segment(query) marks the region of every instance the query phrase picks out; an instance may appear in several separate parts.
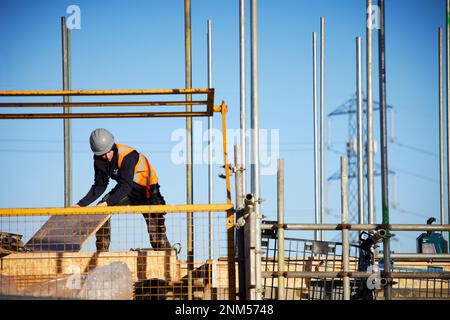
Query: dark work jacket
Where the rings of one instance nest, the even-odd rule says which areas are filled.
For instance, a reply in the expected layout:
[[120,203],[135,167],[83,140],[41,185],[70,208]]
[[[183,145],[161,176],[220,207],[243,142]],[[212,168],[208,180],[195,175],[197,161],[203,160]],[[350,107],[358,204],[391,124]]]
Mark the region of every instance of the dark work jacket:
[[111,163],[99,156],[94,156],[94,171],[95,169],[94,183],[86,196],[79,201],[78,205],[83,206],[87,206],[93,202],[101,196],[107,188],[110,178],[117,181],[117,185],[112,189],[106,201],[109,207],[118,203],[119,201],[128,196],[133,203],[145,203],[147,199],[145,187],[139,185],[133,181],[134,173],[134,169],[140,156],[136,150],[127,155],[123,159],[121,169],[118,168],[118,152],[117,147],[114,143],[112,150],[114,150],[114,155]]

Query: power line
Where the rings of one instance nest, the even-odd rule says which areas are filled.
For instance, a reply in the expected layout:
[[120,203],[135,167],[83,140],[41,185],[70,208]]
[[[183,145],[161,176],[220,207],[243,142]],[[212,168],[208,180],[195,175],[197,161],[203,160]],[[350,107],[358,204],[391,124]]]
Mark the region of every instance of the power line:
[[393,210],[412,215],[425,218],[429,218],[430,217],[426,215],[422,213],[421,213],[406,209],[401,208],[397,206],[391,209],[393,209]]
[[[4,149],[0,149],[0,153],[4,152],[19,153],[56,153],[63,152],[63,150],[51,149],[17,149],[8,148]],[[139,151],[146,152],[152,152],[169,153],[172,151],[170,150],[163,150],[149,149],[145,149],[139,148]],[[304,151],[313,150],[310,148],[304,148],[300,149],[281,149],[281,151],[286,152],[300,152]],[[90,153],[92,152],[88,149],[84,150],[75,150],[72,152],[77,153]]]
[[[64,140],[52,139],[32,139],[10,138],[0,138],[0,142],[48,143],[62,143]],[[4,152],[15,153],[59,153],[63,150],[37,149],[29,149],[25,150],[19,149],[0,149],[0,153]],[[395,168],[391,166],[391,168],[398,172],[408,175],[434,183],[439,184],[437,179],[401,169]],[[425,154],[435,157],[439,156],[434,153],[412,146],[398,142],[392,142],[401,147]],[[176,142],[171,142],[155,141],[151,142],[141,141],[129,141],[129,143],[136,144],[163,145],[172,145]],[[294,152],[309,151],[314,150],[311,148],[280,148],[281,151],[286,152]],[[309,142],[282,142],[281,145],[313,145]],[[142,149],[142,152],[147,151],[165,153],[170,153],[170,150],[148,150]],[[345,155],[344,153],[330,147],[328,150],[339,155]],[[78,150],[74,153],[89,153],[89,150]],[[74,140],[73,143],[87,143],[83,140]],[[343,143],[345,142],[339,141],[338,143]]]
[[[391,210],[400,212],[401,213],[405,213],[407,214],[425,218],[429,218],[430,217],[425,214],[421,213],[406,209],[396,206],[397,207],[392,207],[392,209]],[[336,212],[340,212],[340,209],[331,209],[333,208],[329,209],[328,208],[327,212]],[[340,218],[342,217],[338,214],[331,214],[329,213],[329,216]]]
[[392,141],[391,143],[400,147],[408,149],[424,154],[438,158],[440,156],[436,153],[430,152],[430,151],[413,146],[395,141]]
[[437,184],[439,184],[439,180],[437,180],[437,179],[425,176],[401,169],[400,169],[390,166],[391,168],[397,172],[398,172],[415,177],[421,179]]
[[[390,168],[395,171],[401,173],[415,177],[421,179],[437,184],[439,184],[439,182],[437,179],[430,177],[422,175],[409,171],[401,169],[399,169],[390,165]],[[345,155],[345,154],[337,150],[330,148],[329,150],[339,155]]]

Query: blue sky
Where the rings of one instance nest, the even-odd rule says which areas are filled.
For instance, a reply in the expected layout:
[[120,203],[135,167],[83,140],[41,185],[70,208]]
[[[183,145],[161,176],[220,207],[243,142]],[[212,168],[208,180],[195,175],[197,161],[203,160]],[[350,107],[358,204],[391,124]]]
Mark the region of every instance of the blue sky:
[[[2,0],[0,4],[0,90],[42,90],[61,89],[61,52],[60,19],[69,5],[76,4],[81,8],[81,29],[72,31],[72,89],[180,88],[184,87],[184,1],[16,1]],[[362,36],[365,49],[365,0],[286,1],[259,1],[259,65],[261,129],[280,129],[280,156],[285,159],[286,181],[286,223],[314,222],[312,100],[312,31],[320,32],[319,18],[324,15],[326,27],[325,113],[329,113],[355,93],[355,37]],[[438,100],[438,28],[445,24],[445,0],[393,0],[386,2],[387,89],[388,103],[395,107],[395,142],[389,145],[389,166],[398,173],[398,208],[391,207],[391,223],[424,223],[428,216],[439,217]],[[61,207],[64,203],[63,138],[62,120],[0,120],[0,148],[3,182],[0,188],[0,207]],[[167,203],[185,203],[185,166],[171,164],[170,153],[174,143],[170,138],[173,131],[184,127],[185,119],[90,119],[73,121],[73,193],[74,203],[83,196],[93,182],[93,170],[88,140],[90,132],[97,127],[107,127],[117,139],[134,146],[148,155],[156,168]],[[225,99],[229,107],[228,122],[230,128],[239,128],[239,1],[208,1],[192,0],[192,25],[193,87],[207,87],[206,27],[208,18],[213,22],[213,86],[216,91],[216,104]],[[262,212],[270,219],[276,218],[276,176],[261,176]],[[347,118],[343,116],[332,120],[330,136],[333,149],[344,152],[348,133]],[[207,165],[195,165],[194,202],[207,203]],[[339,221],[340,195],[338,182],[330,184],[326,223]],[[339,155],[326,149],[326,178],[339,169]],[[416,232],[398,236],[401,251],[414,252]],[[374,32],[374,98],[378,101],[377,36]],[[215,178],[215,202],[224,202],[223,180]],[[379,180],[377,176],[375,188],[377,216],[380,217],[381,198]],[[374,119],[375,139],[379,137],[379,116]],[[249,21],[249,7],[247,2],[247,42],[250,38]],[[311,238],[313,233],[305,232],[297,236]],[[220,127],[220,119],[216,116],[213,126]],[[250,65],[248,46],[247,57],[248,72]],[[206,128],[206,120],[197,119]],[[378,152],[374,161],[380,162]],[[215,166],[216,175],[221,169]],[[4,112],[19,112],[9,109]]]

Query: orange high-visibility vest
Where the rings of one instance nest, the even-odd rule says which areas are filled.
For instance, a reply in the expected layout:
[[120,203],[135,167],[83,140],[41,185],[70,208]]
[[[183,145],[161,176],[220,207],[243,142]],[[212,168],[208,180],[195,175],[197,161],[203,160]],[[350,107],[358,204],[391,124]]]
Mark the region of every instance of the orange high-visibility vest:
[[[146,156],[138,152],[139,158],[137,163],[134,169],[134,174],[133,181],[138,184],[146,188],[147,192],[147,198],[149,195],[149,189],[151,185],[158,183],[158,178],[154,169],[150,164]],[[127,155],[132,152],[137,150],[133,148],[123,144],[116,144],[118,151],[118,167],[120,171],[123,159]]]

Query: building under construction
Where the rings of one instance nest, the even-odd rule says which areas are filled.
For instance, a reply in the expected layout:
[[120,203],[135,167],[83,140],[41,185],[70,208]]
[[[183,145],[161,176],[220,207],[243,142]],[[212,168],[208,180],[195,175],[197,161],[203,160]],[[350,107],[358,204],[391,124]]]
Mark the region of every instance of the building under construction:
[[[385,40],[385,0],[367,0],[361,17],[378,25],[366,24],[364,60],[362,36],[355,38],[355,96],[328,116],[349,114],[349,140],[346,144],[346,154],[340,157],[339,169],[329,180],[339,181],[339,222],[326,224],[325,187],[325,17],[319,17],[320,34],[312,33],[311,51],[313,128],[314,132],[314,183],[307,188],[314,190],[314,222],[285,219],[285,162],[283,158],[277,159],[276,204],[272,220],[262,206],[264,196],[261,192],[260,128],[258,56],[258,0],[239,0],[239,58],[240,79],[239,107],[228,105],[228,96],[219,96],[212,82],[212,22],[207,20],[207,57],[208,85],[205,89],[192,87],[191,0],[184,0],[185,87],[173,89],[103,89],[74,89],[72,85],[72,31],[65,16],[61,18],[62,90],[0,90],[0,121],[14,120],[41,121],[45,119],[63,119],[64,147],[64,207],[0,208],[0,298],[35,299],[208,300],[379,300],[450,299],[450,256],[445,238],[450,229],[445,212],[445,168],[450,172],[449,124],[444,126],[444,104],[446,100],[446,118],[450,120],[449,97],[450,25],[444,21],[446,29],[436,30],[439,41],[439,133],[440,211],[439,219],[431,218],[424,224],[395,224],[390,220],[389,175],[394,173],[388,162],[387,110],[395,108],[387,104]],[[175,204],[94,206],[76,207],[73,200],[72,135],[72,119],[101,119],[167,119],[167,125],[180,118],[186,121],[184,185],[186,189],[186,202]],[[195,203],[193,194],[195,133],[192,120],[202,118],[208,122],[208,203]],[[165,222],[170,247],[149,246],[142,214]],[[416,253],[395,252],[391,247],[392,240],[404,231],[417,232]],[[220,179],[215,179],[213,168],[213,119],[218,119],[220,126],[221,160]],[[231,146],[227,134],[227,121],[235,112],[240,114],[239,144]],[[95,237],[107,224],[112,233],[112,246],[107,250],[95,250]],[[377,166],[374,159],[374,112],[379,112],[381,164]],[[382,211],[379,219],[375,215],[375,176],[381,176]],[[250,108],[246,108],[246,48],[250,46]],[[247,11],[249,12],[250,40],[247,46],[245,28]],[[378,59],[378,80],[373,77],[374,51]],[[313,238],[297,237],[295,232],[311,231]],[[214,197],[214,187],[224,191],[221,197]],[[442,9],[450,17],[450,0]],[[326,233],[337,235],[335,241],[327,240]],[[447,100],[444,99],[444,74],[446,78]],[[375,82],[378,86],[379,97],[374,99]],[[373,38],[377,36],[378,49],[373,49]],[[365,65],[366,81],[363,85],[362,69]],[[250,132],[250,144],[245,143],[248,128]],[[33,112],[37,108],[52,111],[41,113]]]

